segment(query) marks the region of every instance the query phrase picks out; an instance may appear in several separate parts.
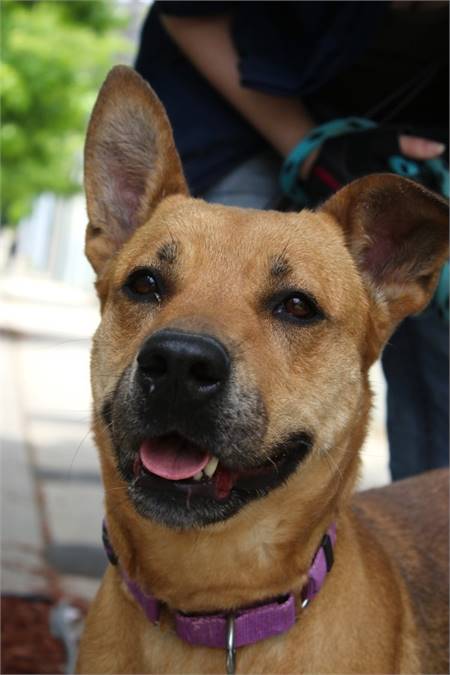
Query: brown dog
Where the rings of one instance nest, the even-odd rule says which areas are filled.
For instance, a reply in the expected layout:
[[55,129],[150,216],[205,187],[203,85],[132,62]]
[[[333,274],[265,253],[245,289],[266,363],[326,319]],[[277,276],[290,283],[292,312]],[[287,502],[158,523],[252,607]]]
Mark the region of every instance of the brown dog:
[[[232,640],[230,615],[291,593],[295,604],[295,623],[290,629],[237,650],[237,673],[447,673],[447,540],[448,484],[441,471],[352,498],[371,401],[367,372],[395,327],[406,315],[420,311],[428,303],[447,253],[447,207],[442,200],[414,183],[392,175],[373,175],[345,187],[316,212],[283,213],[224,207],[189,198],[165,111],[148,86],[131,69],[116,66],[102,88],[90,122],[86,148],[86,187],[88,207],[87,255],[96,272],[103,317],[94,339],[92,369],[94,428],[102,465],[109,537],[119,564],[110,565],[88,617],[78,663],[78,673],[225,673],[225,649],[190,645],[174,632],[175,615],[224,613]],[[317,596],[306,607],[303,599],[312,561],[331,522],[337,524],[333,564]],[[129,590],[128,578],[161,602],[160,622],[152,623]]]

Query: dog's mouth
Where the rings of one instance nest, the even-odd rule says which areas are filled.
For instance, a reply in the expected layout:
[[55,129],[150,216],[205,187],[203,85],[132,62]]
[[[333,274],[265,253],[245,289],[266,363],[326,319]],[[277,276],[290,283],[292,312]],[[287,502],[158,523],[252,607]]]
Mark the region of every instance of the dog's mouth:
[[182,497],[184,493],[188,506],[192,498],[205,498],[223,503],[229,499],[232,492],[263,494],[285,480],[309,448],[310,443],[303,437],[284,446],[276,456],[254,467],[237,469],[228,467],[220,461],[217,456],[176,433],[145,440],[141,445],[133,465],[134,482],[136,486],[144,490],[161,491]]

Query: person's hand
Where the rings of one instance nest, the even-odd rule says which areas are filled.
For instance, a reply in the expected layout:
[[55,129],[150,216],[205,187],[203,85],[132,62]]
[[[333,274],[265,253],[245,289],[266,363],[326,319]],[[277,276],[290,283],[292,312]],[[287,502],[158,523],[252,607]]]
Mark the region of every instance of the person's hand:
[[399,144],[402,154],[414,159],[423,160],[433,159],[441,155],[445,150],[445,145],[441,143],[414,136],[401,135],[399,138]]
[[[442,191],[442,176],[438,168],[428,163],[441,157],[447,147],[443,143],[421,136],[420,130],[415,131],[417,135],[406,134],[401,128],[376,126],[356,133],[347,133],[328,138],[308,156],[297,170],[299,181],[287,195],[296,205],[305,205],[314,206],[328,198],[336,190],[359,177],[373,173],[412,171],[415,180],[429,189],[439,193]],[[401,163],[402,156],[405,161]]]
[[[399,148],[403,154],[413,159],[424,160],[436,158],[442,154],[445,150],[445,144],[415,136],[401,135],[399,138]],[[320,146],[311,152],[303,163],[299,173],[300,179],[305,180],[308,178],[311,168],[315,162],[320,152]]]

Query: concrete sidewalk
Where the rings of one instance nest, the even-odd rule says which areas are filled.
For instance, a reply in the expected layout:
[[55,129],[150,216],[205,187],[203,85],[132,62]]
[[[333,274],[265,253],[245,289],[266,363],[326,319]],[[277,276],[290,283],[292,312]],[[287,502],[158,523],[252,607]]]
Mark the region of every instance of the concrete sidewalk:
[[[1,369],[3,378],[0,432],[2,471],[2,591],[19,593],[56,591],[91,599],[106,564],[100,537],[103,497],[96,452],[89,431],[90,408],[89,363],[90,340],[99,320],[97,302],[93,295],[50,281],[14,277],[0,281],[1,351]],[[364,469],[361,485],[367,487],[388,482],[386,440],[383,421],[383,405],[374,411],[372,430],[364,451]],[[382,403],[384,388],[378,367],[373,373],[378,402]]]
[[100,532],[102,516],[102,490],[96,452],[91,440],[89,428],[90,410],[89,363],[90,338],[98,322],[98,311],[94,296],[49,281],[15,278],[1,281],[0,288],[1,341],[3,386],[2,416],[0,429],[2,453],[2,592],[60,592],[90,598],[106,565],[100,544]]

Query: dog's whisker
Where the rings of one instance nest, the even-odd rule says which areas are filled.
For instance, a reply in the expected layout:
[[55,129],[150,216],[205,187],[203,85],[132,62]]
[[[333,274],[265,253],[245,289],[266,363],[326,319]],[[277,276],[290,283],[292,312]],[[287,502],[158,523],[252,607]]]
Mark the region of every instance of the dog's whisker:
[[339,481],[342,482],[343,476],[341,469],[331,454],[328,449],[324,448],[322,450],[322,454],[325,458],[330,468],[331,473],[334,475],[335,471],[337,473]]
[[81,448],[83,444],[91,433],[91,429],[87,429],[89,430],[87,431],[78,445],[76,450],[72,458],[68,471],[68,475],[70,478],[73,469],[74,463]]

